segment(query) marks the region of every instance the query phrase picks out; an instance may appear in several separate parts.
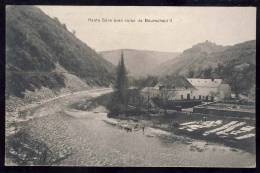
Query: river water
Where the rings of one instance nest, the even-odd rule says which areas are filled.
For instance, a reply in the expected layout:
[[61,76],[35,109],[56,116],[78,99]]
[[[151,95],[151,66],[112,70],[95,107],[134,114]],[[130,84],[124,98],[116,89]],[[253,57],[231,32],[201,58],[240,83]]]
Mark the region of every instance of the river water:
[[221,167],[251,167],[255,165],[255,155],[236,149],[217,144],[210,143],[174,135],[163,135],[158,134],[153,136],[147,135],[147,131],[143,134],[142,130],[138,131],[128,132],[108,124],[103,121],[106,117],[106,113],[94,113],[88,112],[85,118],[80,118],[70,119],[70,125],[75,127],[72,134],[75,141],[74,146],[74,154],[60,163],[62,165],[79,165],[84,166],[88,165],[99,166],[174,166],[193,166],[210,167],[214,166]]

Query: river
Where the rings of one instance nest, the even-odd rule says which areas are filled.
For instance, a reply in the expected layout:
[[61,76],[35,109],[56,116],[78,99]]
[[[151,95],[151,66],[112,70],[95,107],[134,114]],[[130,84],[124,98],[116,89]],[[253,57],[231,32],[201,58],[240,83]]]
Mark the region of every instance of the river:
[[73,166],[151,166],[196,167],[255,167],[255,155],[244,151],[224,146],[219,144],[196,140],[172,134],[170,135],[157,134],[152,136],[148,135],[149,131],[142,132],[141,130],[137,131],[129,132],[111,125],[105,122],[107,118],[106,113],[102,112],[89,112],[77,111],[67,114],[65,110],[69,110],[68,105],[83,98],[91,98],[112,91],[108,89],[106,90],[96,90],[79,93],[54,100],[43,104],[36,108],[31,115],[33,118],[27,121],[18,124],[28,130],[33,137],[43,141],[54,151],[68,148],[72,152],[69,156],[54,165]]

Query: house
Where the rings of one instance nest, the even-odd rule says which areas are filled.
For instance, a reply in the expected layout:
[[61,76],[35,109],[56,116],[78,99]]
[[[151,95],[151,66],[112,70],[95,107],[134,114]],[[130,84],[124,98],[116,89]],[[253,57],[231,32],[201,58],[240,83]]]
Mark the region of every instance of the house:
[[188,99],[188,100],[192,98],[192,95],[196,88],[190,84],[190,83],[185,77],[179,76],[171,76],[173,77],[168,77],[160,81],[155,87],[159,89],[160,96],[163,97],[168,100],[179,100]]
[[191,78],[187,78],[187,79],[196,89],[195,93],[194,91],[193,94],[193,99],[212,100],[212,101],[217,99],[221,100],[225,98],[230,97],[231,93],[231,89],[229,85],[224,83],[222,79],[209,79]]

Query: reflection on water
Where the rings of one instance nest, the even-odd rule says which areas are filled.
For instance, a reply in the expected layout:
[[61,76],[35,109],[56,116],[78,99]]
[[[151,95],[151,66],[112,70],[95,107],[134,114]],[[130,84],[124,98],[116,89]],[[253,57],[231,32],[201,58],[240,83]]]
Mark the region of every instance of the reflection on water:
[[159,133],[155,135],[145,135],[150,132],[147,131],[143,134],[142,130],[130,132],[116,128],[101,120],[106,119],[106,114],[98,113],[88,113],[88,119],[80,118],[70,119],[71,128],[73,128],[72,139],[73,137],[72,145],[75,153],[70,157],[62,161],[61,165],[75,165],[75,159],[78,165],[112,166],[201,166],[236,167],[255,166],[255,155],[235,149],[221,145],[209,143],[202,141],[195,140],[185,137],[173,135],[160,135]]

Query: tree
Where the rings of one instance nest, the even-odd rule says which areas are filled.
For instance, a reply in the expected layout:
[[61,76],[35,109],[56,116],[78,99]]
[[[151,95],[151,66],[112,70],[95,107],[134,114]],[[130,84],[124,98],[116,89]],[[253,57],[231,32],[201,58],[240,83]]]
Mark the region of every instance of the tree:
[[76,32],[73,28],[72,33],[74,35],[76,35]]
[[150,76],[149,74],[149,76],[137,79],[133,79],[132,82],[132,86],[134,86],[140,89],[140,90],[146,87],[154,87],[158,82],[158,77],[156,76]]
[[232,78],[231,79],[231,84],[233,91],[234,91],[237,98],[239,97],[240,86],[243,75],[238,69],[232,69],[231,74]]
[[255,82],[255,78],[254,74],[255,74],[254,68],[250,68],[250,65],[248,64],[241,64],[239,65],[235,65],[232,69],[230,73],[229,73],[231,77],[229,80],[230,80],[231,86],[237,97],[241,94],[249,93],[250,91],[250,86],[252,86]]
[[66,24],[62,24],[63,27],[66,31],[67,29],[67,28]]
[[190,69],[188,72],[188,78],[193,78],[194,76],[194,71]]
[[127,73],[124,63],[123,51],[121,54],[121,59],[118,65],[117,70],[117,76],[116,81],[115,88],[114,88],[117,93],[118,91],[119,96],[119,100],[122,101],[123,104],[126,104],[127,102],[127,98],[128,82]]
[[212,67],[211,66],[207,68],[204,70],[204,78],[212,78]]
[[145,82],[145,86],[150,87],[154,87],[158,82],[158,77],[154,76],[147,76],[147,77],[144,82]]
[[121,54],[121,59],[117,67],[117,75],[114,87],[114,91],[113,94],[110,108],[112,112],[116,112],[119,113],[123,111],[125,112],[127,111],[128,97],[128,84],[127,71],[124,62],[123,51]]

